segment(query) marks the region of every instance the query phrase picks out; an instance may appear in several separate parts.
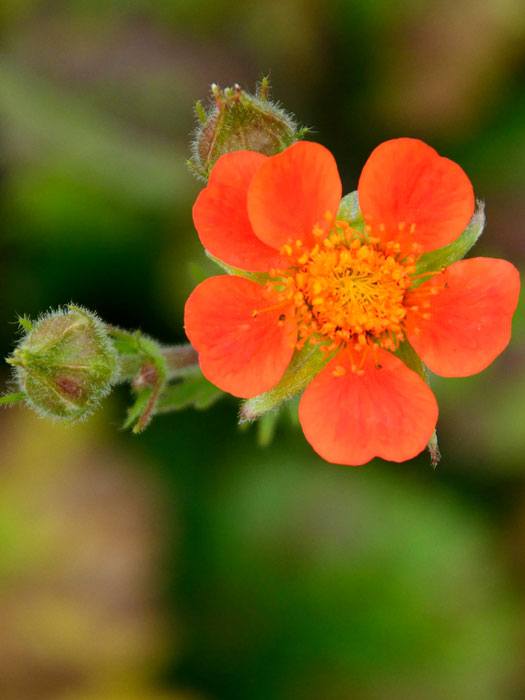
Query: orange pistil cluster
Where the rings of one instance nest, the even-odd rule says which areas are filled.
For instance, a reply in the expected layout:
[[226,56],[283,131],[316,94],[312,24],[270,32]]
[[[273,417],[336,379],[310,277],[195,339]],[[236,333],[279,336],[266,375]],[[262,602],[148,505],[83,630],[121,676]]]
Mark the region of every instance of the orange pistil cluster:
[[[328,236],[318,228],[313,231],[317,243],[307,251],[301,241],[285,245],[281,252],[289,258],[291,264],[287,270],[271,270],[269,286],[284,304],[293,301],[298,322],[298,349],[307,342],[318,344],[329,352],[343,346],[364,357],[364,350],[375,347],[395,351],[404,337],[403,325],[407,312],[407,292],[413,283],[416,255],[402,253],[399,243],[380,243],[379,239],[353,229],[346,221],[336,220]],[[356,356],[356,370],[362,364]]]

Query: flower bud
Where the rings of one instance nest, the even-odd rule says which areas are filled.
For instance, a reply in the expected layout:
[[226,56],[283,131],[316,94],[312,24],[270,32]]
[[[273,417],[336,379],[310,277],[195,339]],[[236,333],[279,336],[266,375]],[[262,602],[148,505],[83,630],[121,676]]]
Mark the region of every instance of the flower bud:
[[118,356],[103,324],[93,313],[76,306],[69,306],[64,309],[49,313],[34,323],[22,318],[20,325],[27,332],[7,362],[14,366],[17,381],[29,406],[42,416],[69,421],[75,421],[85,418],[95,410],[101,399],[109,393],[118,376]]
[[299,129],[294,119],[281,108],[268,99],[270,84],[266,77],[259,85],[255,95],[249,94],[237,85],[231,88],[220,89],[216,84],[211,85],[212,103],[208,111],[198,102],[195,109],[199,122],[195,132],[192,147],[192,157],[189,162],[190,169],[199,177],[206,181],[215,162],[225,153],[243,149],[256,151],[271,156],[283,150],[306,133],[307,129]]

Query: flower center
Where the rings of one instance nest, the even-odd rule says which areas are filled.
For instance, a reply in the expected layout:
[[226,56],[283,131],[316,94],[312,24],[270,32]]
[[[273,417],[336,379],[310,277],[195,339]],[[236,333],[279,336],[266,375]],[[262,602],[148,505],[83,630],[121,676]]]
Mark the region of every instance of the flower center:
[[358,352],[373,344],[394,351],[404,338],[403,324],[406,314],[406,293],[412,282],[411,275],[415,272],[414,256],[401,255],[399,245],[395,243],[380,244],[379,240],[354,230],[345,221],[336,221],[330,233],[324,239],[320,231],[313,231],[318,240],[311,250],[306,251],[299,240],[293,245],[284,245],[282,252],[290,258],[290,268],[284,271],[272,271],[270,284],[283,300],[293,300],[299,327],[299,349],[307,342],[318,343],[330,351],[344,344]]

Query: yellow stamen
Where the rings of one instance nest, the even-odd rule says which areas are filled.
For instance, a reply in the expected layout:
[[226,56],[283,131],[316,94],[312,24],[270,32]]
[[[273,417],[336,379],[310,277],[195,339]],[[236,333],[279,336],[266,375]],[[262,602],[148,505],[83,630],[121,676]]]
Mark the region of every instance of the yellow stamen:
[[[318,226],[314,227],[313,234],[318,240],[310,251],[300,240],[283,246],[281,251],[290,258],[290,269],[272,272],[268,285],[284,304],[294,304],[298,330],[298,348],[307,343],[317,344],[328,353],[344,345],[352,352],[353,372],[362,373],[368,352],[376,347],[395,351],[404,338],[404,324],[408,309],[427,318],[430,297],[440,290],[432,286],[430,292],[418,291],[419,299],[409,292],[414,280],[421,277],[438,275],[440,271],[414,275],[418,252],[415,246],[410,254],[396,240],[384,242],[351,228],[347,221],[332,220],[328,215],[325,220],[333,224],[327,234]],[[415,230],[415,225],[401,221],[397,227],[400,232]],[[253,315],[280,307],[274,306],[255,311]],[[333,375],[341,376],[342,367],[337,366]],[[379,231],[385,232],[384,224],[378,225]]]

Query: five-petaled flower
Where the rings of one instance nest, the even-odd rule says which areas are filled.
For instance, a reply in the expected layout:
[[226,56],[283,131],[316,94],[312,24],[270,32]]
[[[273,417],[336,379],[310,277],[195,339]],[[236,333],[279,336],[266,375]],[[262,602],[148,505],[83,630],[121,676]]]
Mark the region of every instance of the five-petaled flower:
[[359,203],[365,225],[359,229],[336,217],[343,190],[334,157],[321,144],[300,141],[272,158],[248,150],[225,154],[214,167],[207,187],[200,193],[194,207],[194,220],[201,242],[214,257],[239,270],[264,273],[255,280],[236,275],[213,276],[200,284],[189,297],[185,310],[185,329],[198,353],[203,374],[221,389],[241,398],[255,397],[277,385],[295,353],[308,344],[318,345],[330,360],[305,389],[299,403],[299,417],[306,439],[324,459],[338,464],[361,465],[376,456],[402,462],[422,452],[432,435],[439,415],[436,400],[425,380],[394,354],[407,340],[431,372],[448,377],[463,377],[482,371],[507,347],[519,292],[519,275],[515,267],[505,260],[478,257],[456,262],[444,269],[416,275],[416,264],[421,255],[457,240],[473,216],[475,202],[472,185],[461,168],[418,139],[400,138],[378,145],[366,163],[358,184]]

